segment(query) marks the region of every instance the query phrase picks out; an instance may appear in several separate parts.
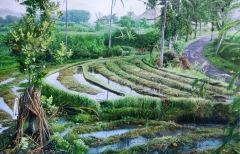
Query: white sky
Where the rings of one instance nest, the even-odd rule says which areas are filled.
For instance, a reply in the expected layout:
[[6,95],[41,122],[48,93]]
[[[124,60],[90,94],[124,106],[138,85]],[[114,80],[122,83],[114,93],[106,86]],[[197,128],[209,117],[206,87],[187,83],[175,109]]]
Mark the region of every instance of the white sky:
[[[110,10],[111,2],[112,0],[66,0],[69,2],[68,3],[68,9],[73,9],[86,10],[90,12],[91,14],[91,18],[89,22],[94,22],[96,19],[95,13],[101,12],[103,15],[107,15],[110,14]],[[121,16],[125,15],[128,11],[134,11],[136,15],[140,15],[141,14],[145,11],[146,7],[143,3],[137,0],[123,0],[124,4],[124,8],[120,0],[115,0],[117,1],[115,6],[113,10],[113,13],[117,13],[117,16]],[[21,12],[21,13],[25,12],[25,10],[24,6],[22,6],[17,2],[14,0],[0,0],[0,9],[7,9],[12,10],[15,12]],[[54,1],[59,1],[60,3],[60,8],[61,10],[65,10],[65,3],[62,2],[67,1],[65,0],[51,0]]]

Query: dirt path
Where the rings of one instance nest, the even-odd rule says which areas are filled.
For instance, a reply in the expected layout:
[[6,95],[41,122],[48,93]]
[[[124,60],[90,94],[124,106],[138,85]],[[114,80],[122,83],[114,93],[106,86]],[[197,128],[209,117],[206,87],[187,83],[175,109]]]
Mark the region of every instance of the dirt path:
[[[201,66],[205,61],[206,74],[209,77],[211,77],[222,74],[232,75],[231,73],[221,70],[212,65],[206,58],[203,54],[203,50],[205,45],[210,41],[211,37],[212,36],[207,36],[209,37],[205,37],[201,38],[188,46],[183,53],[184,56],[187,56],[191,63],[194,64],[196,62],[198,62]],[[228,77],[224,76],[225,81],[229,83],[231,81],[231,77]],[[214,37],[215,39],[217,36],[217,34],[215,34]],[[239,85],[240,85],[240,81],[236,84]]]

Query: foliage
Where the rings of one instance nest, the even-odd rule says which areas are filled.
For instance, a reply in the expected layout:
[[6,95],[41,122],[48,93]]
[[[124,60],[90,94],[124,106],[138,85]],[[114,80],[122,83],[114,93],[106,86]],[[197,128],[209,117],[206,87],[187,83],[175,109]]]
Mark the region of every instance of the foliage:
[[85,143],[80,139],[76,139],[78,140],[74,140],[73,147],[72,146],[73,151],[72,149],[73,153],[78,154],[83,154],[87,153],[87,152],[89,149],[89,147],[85,145]]
[[[95,30],[93,26],[89,23],[79,22],[81,23],[68,22],[68,32],[95,32]],[[55,27],[54,30],[54,31],[58,32],[62,32],[66,30],[65,24],[66,25],[64,22],[57,22]]]
[[92,118],[91,119],[91,115],[87,114],[78,114],[74,116],[70,119],[74,122],[76,123],[80,123],[78,122],[82,123],[91,122]]
[[51,115],[58,110],[58,106],[57,108],[53,103],[53,98],[51,95],[48,99],[46,96],[42,95],[41,97],[41,101],[43,108],[45,108],[46,113],[50,115]]
[[[220,52],[216,57],[215,52],[217,44],[216,40],[212,40],[214,41],[208,43],[205,47],[203,51],[205,57],[216,67],[222,70],[223,70],[234,73],[235,72],[239,72],[240,70],[239,66],[238,68],[239,61],[238,59],[239,51],[237,48],[229,46],[225,48],[225,46],[227,46],[228,45],[223,42],[222,48],[222,52]],[[237,35],[236,37],[238,38]],[[238,40],[237,38],[236,40]],[[234,43],[233,41],[232,43]]]
[[134,27],[138,27],[149,28],[149,26],[145,20],[133,19],[129,16],[125,15],[126,16],[123,16],[119,19],[121,20],[116,21],[118,22],[116,23],[121,25],[121,27],[129,27],[127,26]]
[[5,17],[5,19],[1,17],[0,18],[0,24],[12,24],[19,21],[21,18],[16,16],[8,15]]
[[177,41],[172,43],[174,51],[179,55],[181,55],[182,51],[183,53],[185,49],[184,42],[180,41]]
[[[87,23],[91,16],[91,15],[89,11],[81,10],[68,10],[67,13],[68,17],[68,21],[78,23],[83,22]],[[59,20],[64,22],[66,19],[65,20],[66,16],[66,11],[63,11],[63,15],[60,19],[59,17]]]
[[[113,34],[113,45],[119,45],[123,46],[127,45],[136,48],[144,49],[151,51],[156,43],[159,39],[159,29],[154,29],[150,31],[145,34],[138,34],[133,30],[130,31],[126,29],[122,30],[117,29]],[[129,33],[135,38],[133,39],[128,39],[130,38],[126,35]]]
[[206,92],[206,87],[209,81],[207,80],[209,79],[195,79],[192,85],[192,88],[194,93],[198,93],[201,97],[206,97],[207,91]]
[[110,119],[119,119],[123,117],[130,117],[150,119],[155,118],[157,119],[160,115],[161,108],[162,104],[161,100],[149,97],[132,97],[128,96],[117,100],[111,101],[110,100],[102,102],[101,105],[103,108],[103,112],[107,113],[106,115],[110,114],[111,115]]
[[86,97],[75,94],[72,94],[68,92],[65,92],[61,90],[46,84],[43,84],[42,91],[42,95],[45,95],[46,97],[55,96],[59,96],[57,97],[53,97],[53,101],[54,105],[66,104],[65,107],[89,107],[94,109],[100,113],[101,111],[101,109],[99,103],[94,100],[90,99]]
[[[234,113],[235,116],[229,121],[225,127],[224,133],[227,134],[228,134],[228,139],[220,148],[215,151],[215,153],[220,154],[224,147],[226,147],[226,145],[231,144],[231,141],[238,142],[240,141],[239,136],[240,135],[239,132],[240,123],[239,119],[240,115],[240,98],[239,94],[237,96],[237,93],[239,93],[240,85],[239,87],[238,85],[236,89],[234,89],[235,98],[234,98],[232,103],[230,107],[230,113]],[[238,72],[232,79],[228,87],[229,90],[233,90],[235,84],[238,79],[239,75],[240,77],[240,72]]]
[[[106,49],[106,47],[104,44],[105,37],[102,35],[90,34],[86,34],[88,35],[70,35],[68,39],[68,48],[72,50],[73,55],[72,56],[73,59],[86,58],[97,58],[103,55],[103,53]],[[65,36],[64,34],[57,34],[56,36],[56,40],[55,42],[51,44],[50,48],[53,49],[55,49],[62,40],[64,40]]]
[[52,150],[56,152],[70,152],[70,149],[71,145],[65,140],[61,137],[59,133],[55,133],[55,134],[51,136],[51,138],[53,146],[51,149]]
[[27,72],[30,80],[34,86],[38,87],[45,73],[42,72],[42,68],[46,66],[46,62],[54,60],[61,63],[63,60],[63,58],[70,57],[72,52],[66,52],[63,42],[61,46],[60,50],[54,51],[56,50],[49,50],[48,46],[49,47],[55,39],[51,32],[58,18],[62,15],[61,12],[57,12],[57,15],[51,20],[51,16],[55,10],[56,11],[59,5],[52,2],[46,2],[47,6],[43,5],[44,9],[40,15],[40,21],[35,20],[36,9],[39,4],[37,3],[33,5],[27,1],[25,1],[22,3],[28,6],[28,12],[19,22],[19,23],[14,25],[13,30],[9,32],[3,42],[8,45],[12,51],[12,53],[18,56],[18,60],[23,72]]
[[106,49],[103,55],[105,57],[120,56],[121,56],[123,52],[122,48],[118,45],[119,46],[114,46],[111,48]]

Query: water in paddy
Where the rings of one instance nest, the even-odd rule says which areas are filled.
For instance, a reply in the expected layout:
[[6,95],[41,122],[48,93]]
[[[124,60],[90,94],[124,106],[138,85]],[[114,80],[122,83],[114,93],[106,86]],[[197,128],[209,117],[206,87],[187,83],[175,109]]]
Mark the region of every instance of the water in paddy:
[[94,72],[90,73],[96,78],[101,81],[107,84],[112,87],[113,87],[118,90],[124,92],[126,94],[137,96],[138,96],[142,95],[138,93],[130,88],[126,86],[124,86],[115,82],[110,80],[104,76],[100,74],[98,74]]
[[16,78],[10,78],[8,79],[1,82],[0,81],[0,85],[3,85],[8,83],[14,80]]
[[[191,130],[185,129],[180,129],[178,130],[168,131],[159,133],[145,134],[136,138],[126,138],[117,143],[103,146],[99,146],[91,148],[90,149],[88,153],[90,154],[95,153],[100,153],[107,149],[108,148],[112,148],[110,149],[116,150],[127,149],[133,146],[137,146],[141,145],[146,144],[150,141],[152,137],[156,137],[171,136],[176,136],[182,133],[185,133]],[[134,130],[129,130],[132,131]],[[91,134],[90,136],[92,136]]]
[[[98,87],[102,92],[96,95],[87,94],[85,93],[81,93],[71,90],[68,89],[57,80],[58,75],[59,77],[59,72],[52,74],[46,78],[46,80],[49,84],[54,86],[65,91],[70,92],[75,94],[79,94],[84,95],[90,98],[95,99],[98,101],[100,101],[114,99],[115,99],[122,97],[111,92],[106,90],[99,87]],[[95,86],[88,82],[84,77],[85,76],[78,74],[80,75],[75,76],[75,77],[82,85],[82,83],[85,84],[83,83],[90,85],[94,88]]]
[[5,103],[3,98],[1,96],[0,98],[0,110],[2,110],[12,116],[13,114],[12,108],[11,110],[10,107]]
[[94,132],[87,134],[81,134],[78,136],[82,138],[89,137],[102,138],[106,138],[112,136],[119,135],[129,132],[136,130],[136,127],[134,126],[126,126],[128,127],[123,128],[125,127],[118,129],[109,130]]
[[127,149],[133,146],[146,144],[149,140],[140,136],[140,137],[132,139],[123,139],[121,142],[109,145],[104,146],[100,146],[92,148],[90,148],[89,152],[88,150],[88,154],[96,154],[100,153],[104,151],[108,148],[110,148],[114,150],[121,149]]
[[188,152],[199,151],[208,150],[220,147],[224,142],[224,139],[206,139],[208,140],[204,140],[192,143],[183,147],[180,151]]
[[0,134],[4,133],[2,132],[8,129],[10,127],[2,127],[2,124],[0,124]]

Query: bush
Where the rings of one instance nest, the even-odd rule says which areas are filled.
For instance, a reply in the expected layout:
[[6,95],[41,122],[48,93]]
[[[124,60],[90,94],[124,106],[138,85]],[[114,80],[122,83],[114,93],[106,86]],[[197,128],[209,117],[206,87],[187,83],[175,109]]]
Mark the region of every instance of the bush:
[[91,115],[87,114],[78,114],[74,116],[71,118],[71,122],[72,121],[76,123],[80,123],[78,122],[83,123],[84,123],[92,121]]
[[[86,58],[98,58],[103,55],[104,51],[108,48],[104,45],[104,41],[105,39],[103,35],[89,34],[87,35],[70,35],[68,38],[68,49],[71,49],[73,53],[72,57],[73,59]],[[57,34],[56,37],[56,41],[49,47],[52,49],[58,48],[59,44],[60,43],[65,39],[65,35],[63,34]]]
[[86,154],[88,152],[89,148],[86,144],[85,146],[85,143],[80,139],[76,140],[74,140],[73,147],[72,146],[73,152],[75,154]]
[[109,49],[106,49],[104,55],[104,57],[121,56],[123,52],[123,51],[121,47],[119,46],[115,46]]
[[144,49],[145,47],[145,50],[152,51],[152,49],[159,39],[160,37],[159,33],[159,29],[154,29],[145,34],[138,34],[133,30],[131,30],[131,34],[136,38],[134,39],[129,40],[127,37],[122,39],[121,37],[123,32],[124,35],[125,33],[126,35],[127,31],[126,29],[122,30],[117,29],[113,34],[112,44],[115,45],[119,45],[123,46],[127,45],[135,48],[139,48]]
[[172,45],[175,52],[179,55],[181,55],[181,54],[185,49],[184,42],[180,41],[175,41],[177,42],[173,42]]

